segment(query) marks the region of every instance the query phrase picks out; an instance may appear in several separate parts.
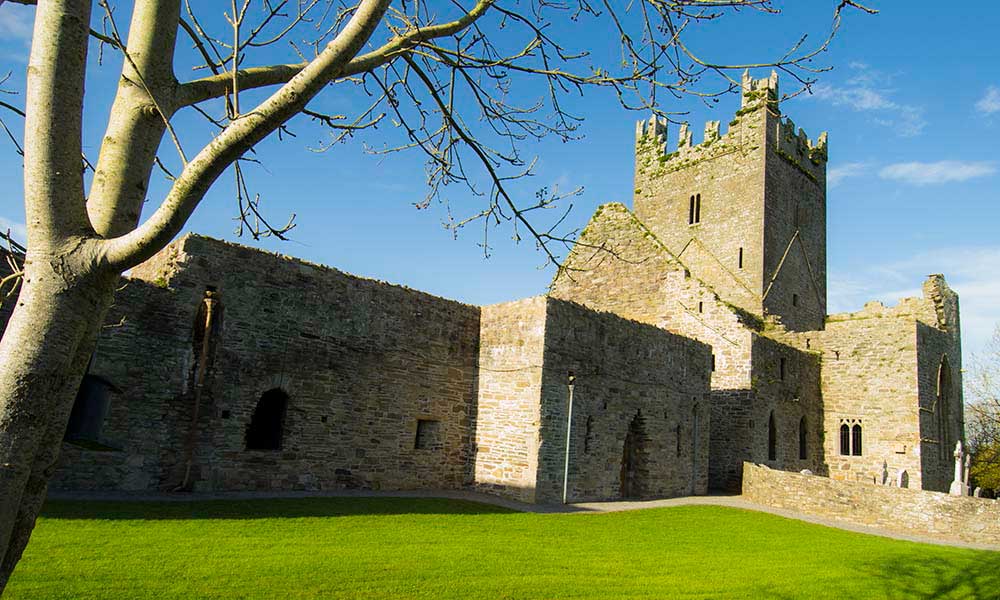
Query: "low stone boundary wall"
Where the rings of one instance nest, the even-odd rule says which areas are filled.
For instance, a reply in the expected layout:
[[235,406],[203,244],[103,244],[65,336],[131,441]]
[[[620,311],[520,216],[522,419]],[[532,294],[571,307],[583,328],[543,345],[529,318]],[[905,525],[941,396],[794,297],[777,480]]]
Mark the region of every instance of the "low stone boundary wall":
[[748,501],[768,506],[796,511],[864,526],[876,527],[900,533],[935,536],[944,539],[1000,546],[1000,501],[979,498],[951,496],[943,493],[896,487],[884,487],[871,484],[833,480],[826,477],[773,470],[765,466],[745,462],[743,469],[743,496]]

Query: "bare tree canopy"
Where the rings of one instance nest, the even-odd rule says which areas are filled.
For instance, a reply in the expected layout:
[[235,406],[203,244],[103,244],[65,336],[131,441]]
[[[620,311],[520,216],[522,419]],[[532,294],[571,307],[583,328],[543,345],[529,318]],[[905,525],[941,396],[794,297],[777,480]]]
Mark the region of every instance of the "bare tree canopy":
[[[368,129],[389,127],[401,133],[372,148],[381,153],[410,150],[426,157],[428,187],[424,203],[443,198],[445,186],[459,185],[463,195],[480,199],[475,209],[456,214],[450,226],[512,224],[517,238],[534,240],[547,258],[559,266],[568,236],[557,232],[561,219],[539,227],[535,212],[552,207],[562,194],[545,190],[523,201],[510,190],[510,182],[531,172],[533,161],[522,152],[525,141],[550,137],[572,141],[584,115],[574,114],[572,98],[596,87],[609,91],[626,108],[669,116],[670,101],[686,94],[709,100],[737,88],[737,69],[773,65],[806,87],[822,68],[812,61],[827,49],[845,10],[874,11],[852,0],[832,1],[830,31],[822,40],[792,39],[785,49],[756,63],[736,64],[705,54],[692,41],[706,23],[750,14],[773,15],[780,11],[774,0],[638,0],[626,3],[583,0],[454,0],[447,2],[372,0],[234,0],[208,3],[189,0],[136,0],[132,5],[90,0],[9,0],[13,4],[37,5],[23,105],[0,103],[0,128],[23,156],[27,248],[22,265],[13,265],[5,285],[21,282],[17,303],[0,346],[0,591],[22,554],[42,502],[76,390],[122,271],[143,262],[164,247],[182,228],[215,181],[232,166],[239,221],[250,236],[283,236],[295,223],[271,223],[243,174],[245,163],[255,161],[254,146],[272,134],[293,136],[288,122],[297,115],[329,130],[328,149]],[[89,51],[120,66],[121,74],[97,155],[84,156],[82,141]],[[309,106],[327,88],[350,99],[351,112],[331,115]],[[600,41],[573,35],[580,22],[596,23],[607,36]],[[164,196],[149,198],[150,178],[158,171],[171,181]],[[192,127],[188,114],[199,116],[204,128]]]

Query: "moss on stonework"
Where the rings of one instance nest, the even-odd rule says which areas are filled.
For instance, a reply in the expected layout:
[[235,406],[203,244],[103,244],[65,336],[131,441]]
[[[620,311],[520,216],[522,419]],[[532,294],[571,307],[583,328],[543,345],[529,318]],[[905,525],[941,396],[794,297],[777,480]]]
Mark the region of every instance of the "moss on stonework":
[[812,173],[807,170],[793,157],[779,148],[776,149],[776,154],[798,170],[814,183],[819,184],[818,178]]

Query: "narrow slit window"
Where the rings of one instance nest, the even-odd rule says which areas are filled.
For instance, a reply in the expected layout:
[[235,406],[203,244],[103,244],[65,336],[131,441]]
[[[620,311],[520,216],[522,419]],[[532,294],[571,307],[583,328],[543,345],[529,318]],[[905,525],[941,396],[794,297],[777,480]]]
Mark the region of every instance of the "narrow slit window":
[[695,224],[695,195],[690,196],[689,211],[689,225]]
[[701,198],[700,194],[696,194],[695,213],[695,223],[700,223],[701,203]]
[[776,448],[776,442],[777,438],[774,415],[773,410],[769,416],[768,425],[768,461],[775,461],[777,453]]
[[792,305],[794,306],[798,306],[798,296],[797,294],[793,294],[792,297]]
[[698,312],[701,313],[703,312],[703,303],[704,302],[700,301],[698,303]]
[[851,450],[852,455],[857,456],[862,456],[862,426],[859,424],[855,424],[852,429]]
[[738,267],[739,269],[743,269],[744,265],[744,250],[741,246],[738,250]]
[[676,456],[680,457],[681,453],[681,425],[677,423],[675,436],[676,440]]
[[807,426],[805,417],[804,416],[800,419],[799,428],[799,459],[803,460],[807,459]]
[[779,379],[784,381],[786,374],[786,360],[783,356],[779,360]]
[[844,456],[850,455],[850,426],[845,423],[840,426],[840,454]]
[[716,369],[716,357],[713,353],[711,356],[711,370],[713,373]]

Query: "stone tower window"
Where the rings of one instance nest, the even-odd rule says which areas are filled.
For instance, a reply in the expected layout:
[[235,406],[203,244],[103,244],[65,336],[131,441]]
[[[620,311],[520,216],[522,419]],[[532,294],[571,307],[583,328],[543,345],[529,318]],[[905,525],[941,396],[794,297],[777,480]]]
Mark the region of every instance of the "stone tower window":
[[861,456],[863,452],[863,437],[862,424],[858,419],[841,420],[840,433],[840,455],[847,456]]
[[700,224],[701,202],[700,193],[690,196],[689,207],[689,225]]
[[698,304],[698,311],[699,313],[703,313],[704,306],[702,301],[699,301]]
[[716,369],[716,357],[713,353],[711,356],[711,370],[713,373]]
[[593,440],[593,424],[594,420],[593,416],[588,416],[586,421],[586,425],[584,441],[584,453],[589,454],[592,448]]
[[741,246],[738,250],[738,267],[739,269],[743,269],[744,263],[743,258],[744,260],[744,250]]
[[798,296],[797,294],[793,294],[792,297],[792,305],[794,306],[798,306]]
[[774,413],[773,410],[770,414],[768,422],[768,461],[775,461],[777,453],[776,448],[776,443],[777,437],[775,424]]
[[415,439],[414,444],[414,449],[423,450],[431,450],[440,448],[440,421],[427,419],[418,419]]
[[260,397],[251,417],[245,436],[245,445],[247,450],[280,450],[282,446],[284,422],[287,409],[288,397],[283,390],[276,388],[267,391]]
[[804,416],[800,419],[798,432],[799,438],[799,459],[803,460],[807,459],[807,426],[806,419]]
[[786,358],[782,357],[779,360],[779,380],[785,380],[786,372]]

